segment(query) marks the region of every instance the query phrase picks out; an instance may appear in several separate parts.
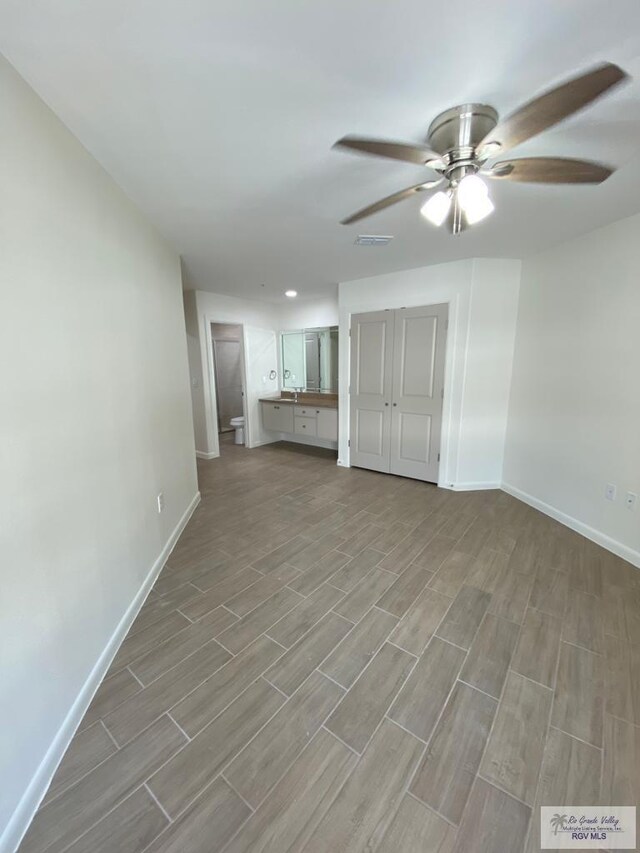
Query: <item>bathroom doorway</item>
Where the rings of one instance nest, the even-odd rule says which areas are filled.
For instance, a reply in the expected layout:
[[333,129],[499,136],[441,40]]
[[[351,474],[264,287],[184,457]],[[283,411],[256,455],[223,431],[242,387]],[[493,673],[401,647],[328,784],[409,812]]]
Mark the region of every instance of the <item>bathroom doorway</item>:
[[[245,418],[244,357],[243,328],[240,324],[210,322],[213,363],[214,394],[216,402],[217,426],[218,436],[231,439],[239,427],[238,418]],[[231,421],[237,421],[234,426]]]

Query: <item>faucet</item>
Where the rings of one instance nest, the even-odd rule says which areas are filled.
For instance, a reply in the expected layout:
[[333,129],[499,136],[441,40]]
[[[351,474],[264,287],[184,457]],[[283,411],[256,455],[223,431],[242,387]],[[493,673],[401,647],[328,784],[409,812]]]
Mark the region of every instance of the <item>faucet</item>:
[[299,387],[295,387],[294,390],[294,403],[298,403],[298,394],[304,390],[302,387],[298,388]]

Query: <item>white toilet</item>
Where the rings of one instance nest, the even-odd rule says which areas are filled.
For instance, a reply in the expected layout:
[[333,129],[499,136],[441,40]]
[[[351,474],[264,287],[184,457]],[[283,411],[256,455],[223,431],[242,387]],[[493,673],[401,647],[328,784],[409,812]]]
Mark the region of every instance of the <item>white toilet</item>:
[[230,420],[230,426],[235,429],[235,445],[244,445],[244,429],[245,419],[243,415],[239,417],[235,417]]

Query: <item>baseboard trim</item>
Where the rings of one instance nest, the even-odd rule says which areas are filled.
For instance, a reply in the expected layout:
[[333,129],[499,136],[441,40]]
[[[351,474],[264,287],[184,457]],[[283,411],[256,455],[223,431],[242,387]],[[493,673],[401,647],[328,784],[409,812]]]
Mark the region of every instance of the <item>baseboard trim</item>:
[[441,487],[448,488],[455,491],[468,491],[491,490],[500,489],[502,484],[499,482],[489,482],[474,481],[470,482],[448,483],[439,484]]
[[265,439],[256,441],[250,444],[246,444],[247,449],[252,449],[274,443],[278,442],[280,440],[277,438],[269,439]]
[[18,847],[31,822],[68,747],[94,695],[108,670],[115,655],[148,595],[156,579],[201,499],[200,492],[197,492],[174,529],[169,538],[91,671],[9,821],[0,839],[0,852],[13,853]]
[[196,458],[204,460],[209,460],[220,457],[220,453],[210,452],[204,452],[196,450]]
[[528,493],[510,484],[503,482],[501,488],[509,494],[547,515],[613,553],[629,562],[636,567],[640,568],[640,552],[628,547],[604,533],[586,524]]

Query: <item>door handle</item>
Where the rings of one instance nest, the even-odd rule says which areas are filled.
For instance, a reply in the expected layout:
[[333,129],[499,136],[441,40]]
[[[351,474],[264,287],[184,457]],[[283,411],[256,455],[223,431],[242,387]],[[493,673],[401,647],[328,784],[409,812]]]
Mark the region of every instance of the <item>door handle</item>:
[[385,406],[387,406],[388,408],[389,404],[388,402],[387,402],[385,402]]
[[394,402],[393,405],[395,408],[397,405],[397,403]]

